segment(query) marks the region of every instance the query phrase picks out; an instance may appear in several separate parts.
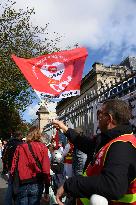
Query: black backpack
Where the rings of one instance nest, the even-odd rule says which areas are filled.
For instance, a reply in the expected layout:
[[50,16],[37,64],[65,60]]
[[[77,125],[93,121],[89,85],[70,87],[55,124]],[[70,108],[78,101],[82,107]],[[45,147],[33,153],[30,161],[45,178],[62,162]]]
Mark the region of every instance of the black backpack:
[[5,164],[6,169],[7,167],[7,171],[10,171],[12,163],[12,160],[16,149],[18,145],[22,144],[23,143],[22,141],[15,138],[11,139],[10,139],[5,148],[5,150],[3,156],[3,161]]

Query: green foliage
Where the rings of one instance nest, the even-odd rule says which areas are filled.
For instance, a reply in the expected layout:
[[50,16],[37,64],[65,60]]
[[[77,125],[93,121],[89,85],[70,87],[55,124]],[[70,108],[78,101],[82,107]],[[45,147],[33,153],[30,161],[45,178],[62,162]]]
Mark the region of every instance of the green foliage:
[[57,50],[56,43],[61,39],[58,36],[54,41],[47,39],[48,33],[48,29],[47,31],[48,24],[45,25],[45,28],[40,28],[37,26],[33,26],[30,20],[30,16],[34,14],[34,9],[28,9],[28,7],[26,11],[21,10],[17,11],[12,7],[15,3],[9,0],[5,6],[1,15],[0,20],[0,99],[6,99],[8,105],[10,106],[13,104],[18,109],[24,110],[28,104],[32,103],[32,90],[30,86],[25,79],[19,70],[11,59],[11,54],[13,53],[20,57],[29,58],[37,56],[46,53],[52,52]]
[[19,111],[17,111],[13,106],[12,108],[7,106],[5,102],[4,104],[3,100],[0,104],[0,116],[3,116],[0,119],[0,138],[5,139],[10,138],[12,134],[13,135],[16,130],[20,130],[23,134],[24,137],[28,131],[30,127],[30,124],[22,120],[21,116],[20,115]]
[[[34,9],[27,8],[26,11],[19,9],[18,11],[13,8],[15,3],[11,0],[7,0],[7,1],[4,5],[0,4],[2,10],[2,14],[0,16],[0,102],[2,102],[2,105],[6,104],[6,108],[8,112],[17,112],[24,111],[29,104],[31,104],[34,97],[32,89],[22,74],[15,64],[11,59],[11,53],[21,57],[26,58],[30,58],[35,57],[42,54],[48,53],[60,50],[56,46],[57,42],[59,42],[61,37],[58,37],[58,34],[54,33],[56,37],[54,40],[50,40],[48,36],[49,36],[48,31],[48,22],[45,26],[45,28],[40,28],[37,26],[33,26],[31,22],[31,16],[35,14]],[[3,110],[4,112],[4,107],[1,107],[1,115]],[[1,128],[2,125],[0,123],[0,130]]]
[[17,130],[18,125],[20,125],[22,123],[19,112],[12,107],[12,108],[7,106],[5,102],[3,101],[1,101],[0,104],[0,117],[1,115],[0,120],[0,137],[4,139],[5,138],[9,138],[14,131]]

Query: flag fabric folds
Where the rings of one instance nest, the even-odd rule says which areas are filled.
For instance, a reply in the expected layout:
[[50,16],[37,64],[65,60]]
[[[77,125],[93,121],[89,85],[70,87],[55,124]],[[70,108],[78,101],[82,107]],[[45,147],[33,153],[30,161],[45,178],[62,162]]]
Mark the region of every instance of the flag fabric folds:
[[86,48],[75,48],[75,49],[58,52],[53,52],[55,53],[43,55],[35,58],[27,59],[21,58],[14,55],[12,55],[12,58],[32,87],[36,92],[41,99],[50,98],[56,98],[58,99],[65,98],[77,95],[81,94],[80,93],[80,87],[82,76],[82,74],[86,58],[88,54]]

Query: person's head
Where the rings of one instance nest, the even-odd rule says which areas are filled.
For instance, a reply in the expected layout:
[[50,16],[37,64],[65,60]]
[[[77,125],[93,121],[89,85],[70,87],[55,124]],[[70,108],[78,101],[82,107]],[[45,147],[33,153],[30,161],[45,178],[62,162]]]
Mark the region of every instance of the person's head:
[[62,142],[60,141],[58,142],[59,146],[62,146]]
[[55,139],[52,139],[51,143],[54,148],[56,146],[56,142]]
[[102,133],[103,132],[107,130],[119,126],[124,124],[128,124],[130,119],[131,119],[131,110],[128,104],[122,100],[118,99],[108,99],[110,100],[106,100],[101,107],[99,111],[98,109],[97,115],[99,123],[99,127]]
[[2,140],[2,144],[4,147],[7,143],[7,140]]
[[42,141],[46,146],[50,146],[49,145],[51,142],[51,136],[49,134],[42,132]]
[[24,142],[26,142],[26,137],[23,137],[22,140]]
[[17,139],[22,140],[23,136],[21,131],[17,131],[14,133],[14,137]]
[[0,139],[0,147],[2,147],[2,141]]
[[76,127],[75,130],[79,135],[83,135],[83,132],[84,134],[83,128],[79,127]]
[[30,128],[30,129],[26,138],[27,143],[28,142],[35,141],[40,142],[41,140],[42,135],[39,129],[40,128],[38,128],[34,126],[35,127]]

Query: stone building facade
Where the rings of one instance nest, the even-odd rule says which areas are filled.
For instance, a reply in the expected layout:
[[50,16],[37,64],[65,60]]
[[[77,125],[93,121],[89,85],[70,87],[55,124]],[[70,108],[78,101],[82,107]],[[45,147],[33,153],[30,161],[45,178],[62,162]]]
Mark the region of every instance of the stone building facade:
[[[136,112],[135,108],[136,88],[136,57],[128,57],[118,65],[112,65],[107,67],[102,64],[98,63],[94,63],[89,73],[82,79],[81,86],[81,92],[79,96],[64,99],[59,102],[56,109],[57,114],[60,120],[63,120],[69,126],[73,128],[79,127],[83,128],[85,134],[89,136],[98,133],[97,114],[97,110],[102,101],[109,98],[116,98],[114,97],[122,98],[126,100],[133,98],[133,110],[135,118]],[[53,129],[51,128],[53,127],[49,124],[43,128],[45,131]],[[134,125],[136,123],[133,119]]]

